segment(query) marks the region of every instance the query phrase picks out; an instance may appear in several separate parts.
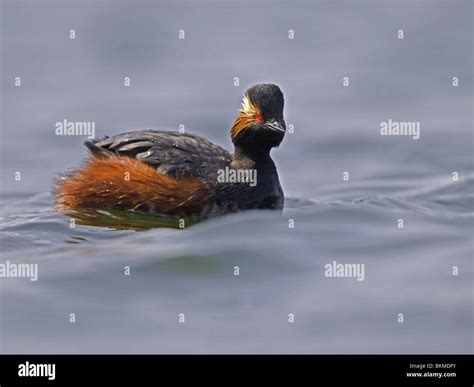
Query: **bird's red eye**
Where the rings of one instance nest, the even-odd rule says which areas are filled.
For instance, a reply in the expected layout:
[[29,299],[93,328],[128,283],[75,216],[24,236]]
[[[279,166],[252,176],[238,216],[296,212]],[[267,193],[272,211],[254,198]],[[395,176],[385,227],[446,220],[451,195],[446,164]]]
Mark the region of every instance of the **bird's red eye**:
[[262,120],[262,115],[259,113],[258,112],[255,116],[255,118],[257,122],[261,122]]

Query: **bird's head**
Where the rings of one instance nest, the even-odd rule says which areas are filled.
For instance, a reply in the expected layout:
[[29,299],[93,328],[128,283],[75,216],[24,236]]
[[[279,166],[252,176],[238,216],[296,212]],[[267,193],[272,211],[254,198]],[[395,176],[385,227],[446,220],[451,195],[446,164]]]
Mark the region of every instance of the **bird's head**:
[[256,84],[247,89],[244,96],[242,106],[237,117],[236,117],[230,130],[232,141],[236,147],[243,149],[265,150],[269,150],[273,147],[279,146],[285,134],[286,126],[283,115],[284,99],[283,94],[278,86],[271,84]]

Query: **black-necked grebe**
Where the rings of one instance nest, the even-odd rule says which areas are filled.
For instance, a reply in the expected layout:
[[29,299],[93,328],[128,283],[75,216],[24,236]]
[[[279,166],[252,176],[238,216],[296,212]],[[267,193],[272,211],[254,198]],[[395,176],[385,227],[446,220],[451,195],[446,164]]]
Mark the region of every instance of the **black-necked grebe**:
[[284,98],[278,86],[270,84],[256,84],[246,91],[241,109],[232,126],[230,132],[235,149],[233,155],[222,148],[199,136],[185,133],[153,130],[130,132],[99,140],[86,141],[86,145],[92,154],[85,164],[61,176],[55,188],[56,208],[60,210],[99,208],[113,208],[167,215],[185,216],[192,215],[209,215],[249,209],[282,209],[284,197],[275,165],[270,156],[271,148],[278,146],[283,139],[286,128],[283,116]]

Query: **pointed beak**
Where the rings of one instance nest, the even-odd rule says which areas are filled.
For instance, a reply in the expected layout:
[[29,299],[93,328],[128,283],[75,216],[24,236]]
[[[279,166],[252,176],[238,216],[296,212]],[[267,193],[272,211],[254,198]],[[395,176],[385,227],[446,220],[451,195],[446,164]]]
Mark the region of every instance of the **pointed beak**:
[[285,128],[278,122],[273,120],[268,122],[265,125],[266,128],[279,132],[285,133]]

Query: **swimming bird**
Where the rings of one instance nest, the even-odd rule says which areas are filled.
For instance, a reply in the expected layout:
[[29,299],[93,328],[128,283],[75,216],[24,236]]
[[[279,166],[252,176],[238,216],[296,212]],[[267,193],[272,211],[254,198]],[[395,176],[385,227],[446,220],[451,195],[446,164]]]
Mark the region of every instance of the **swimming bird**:
[[84,164],[65,173],[57,180],[54,191],[57,210],[102,209],[119,209],[173,216],[208,216],[250,209],[283,209],[284,196],[275,165],[270,155],[270,150],[280,145],[285,135],[286,127],[283,114],[284,97],[279,87],[272,84],[256,84],[246,90],[241,108],[230,129],[230,134],[234,149],[233,154],[204,138],[193,134],[159,130],[136,131],[84,142],[91,154]]

